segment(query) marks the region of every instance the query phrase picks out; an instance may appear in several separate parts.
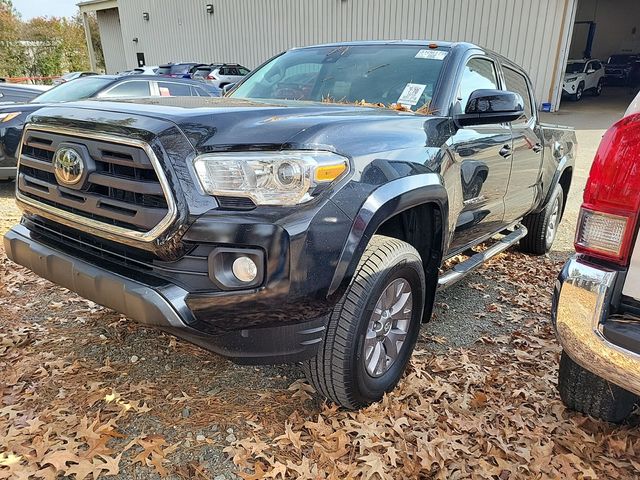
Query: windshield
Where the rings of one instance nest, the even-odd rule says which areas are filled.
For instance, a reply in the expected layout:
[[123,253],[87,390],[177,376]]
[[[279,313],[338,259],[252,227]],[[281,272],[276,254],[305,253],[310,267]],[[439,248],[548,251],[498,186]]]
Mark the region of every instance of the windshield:
[[345,103],[356,103],[363,102],[388,106],[398,104],[416,110],[429,106],[447,51],[418,46],[396,45],[358,45],[360,46],[316,47],[289,51],[277,57],[256,71],[231,94],[235,98],[260,99],[280,99]]
[[89,98],[94,96],[101,90],[113,81],[113,79],[90,77],[81,78],[65,83],[59,85],[33,99],[31,103],[53,103],[79,100]]
[[608,60],[608,64],[624,64],[628,63],[632,60],[632,56],[630,55],[612,55]]
[[170,70],[171,75],[172,74],[184,74],[188,73],[193,66],[193,64],[176,64],[178,65],[173,65]]
[[569,63],[567,66],[566,73],[573,74],[577,73],[581,73],[584,71],[585,63],[583,62],[578,62],[574,63]]

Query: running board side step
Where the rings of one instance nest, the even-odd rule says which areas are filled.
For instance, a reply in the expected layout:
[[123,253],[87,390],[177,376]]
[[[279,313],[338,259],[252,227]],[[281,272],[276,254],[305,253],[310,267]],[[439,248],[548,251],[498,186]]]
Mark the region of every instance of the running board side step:
[[506,235],[485,251],[476,253],[466,260],[456,265],[450,270],[441,275],[438,280],[438,289],[443,289],[452,285],[463,278],[491,258],[502,252],[517,242],[527,234],[527,229],[523,225],[519,224],[514,231]]

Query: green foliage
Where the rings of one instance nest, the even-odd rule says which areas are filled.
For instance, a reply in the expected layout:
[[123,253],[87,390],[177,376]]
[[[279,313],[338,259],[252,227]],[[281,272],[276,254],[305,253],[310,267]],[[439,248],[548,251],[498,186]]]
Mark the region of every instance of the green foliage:
[[[90,66],[82,17],[79,13],[72,18],[38,17],[23,23],[10,0],[0,0],[0,76],[10,77],[19,76],[53,76],[60,75],[68,71],[89,70]],[[98,68],[105,68],[96,18],[90,15],[89,20]]]

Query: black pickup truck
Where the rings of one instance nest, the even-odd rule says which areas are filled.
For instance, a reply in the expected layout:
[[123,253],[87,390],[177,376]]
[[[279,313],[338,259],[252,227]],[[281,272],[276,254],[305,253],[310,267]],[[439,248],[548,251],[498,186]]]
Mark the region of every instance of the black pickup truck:
[[[247,363],[303,362],[309,379],[321,395],[353,409],[377,400],[399,381],[412,353],[422,320],[429,320],[438,286],[448,286],[491,256],[517,242],[524,251],[542,255],[551,247],[571,182],[576,140],[572,130],[540,124],[527,75],[507,59],[471,44],[409,41],[326,44],[290,50],[266,62],[233,88],[226,98],[162,98],[120,102],[88,101],[40,109],[31,116],[20,145],[16,200],[25,213],[21,222],[4,236],[5,253],[15,262],[56,283],[145,324],[157,326],[236,361]],[[442,273],[443,261],[491,239],[488,248]]]

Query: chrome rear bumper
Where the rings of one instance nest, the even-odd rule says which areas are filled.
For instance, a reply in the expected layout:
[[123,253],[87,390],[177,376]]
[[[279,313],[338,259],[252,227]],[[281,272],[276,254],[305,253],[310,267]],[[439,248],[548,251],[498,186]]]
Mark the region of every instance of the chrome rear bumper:
[[556,335],[564,350],[573,360],[587,370],[635,394],[640,396],[640,355],[616,345],[605,338],[602,332],[602,327],[609,315],[609,308],[619,272],[589,262],[577,254],[566,263],[556,284],[553,301],[552,318],[556,331]]

